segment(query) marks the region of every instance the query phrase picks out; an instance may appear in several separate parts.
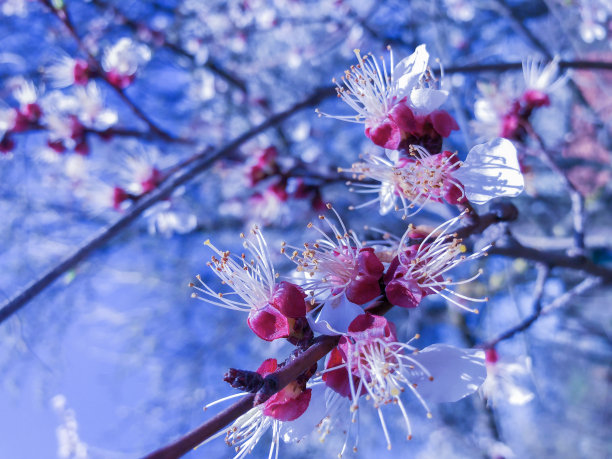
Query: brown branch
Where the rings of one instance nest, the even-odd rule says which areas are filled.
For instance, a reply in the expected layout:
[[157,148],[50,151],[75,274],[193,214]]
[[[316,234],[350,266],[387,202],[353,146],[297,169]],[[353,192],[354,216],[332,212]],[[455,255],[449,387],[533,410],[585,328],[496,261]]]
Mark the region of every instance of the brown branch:
[[334,93],[328,87],[316,91],[310,96],[286,110],[271,117],[259,125],[246,132],[222,148],[211,152],[208,148],[198,154],[197,159],[190,160],[188,169],[181,169],[165,179],[164,183],[130,207],[126,214],[114,223],[104,228],[97,234],[39,277],[35,279],[9,300],[3,304],[0,310],[0,324],[16,312],[68,270],[75,266],[120,233],[139,217],[144,211],[160,201],[169,197],[174,190],[197,177],[201,173],[208,169],[219,159],[231,153],[244,143],[267,129],[280,123],[302,109],[316,105],[325,98],[330,96]]
[[[186,435],[146,456],[142,459],[177,459],[191,450],[222,429],[254,406],[255,394],[249,394]],[[293,381],[331,351],[338,344],[339,336],[321,336],[315,340],[314,344],[294,360],[267,377],[275,380],[277,392]]]
[[500,255],[515,258],[522,258],[545,264],[551,268],[556,267],[567,268],[584,272],[593,276],[601,277],[604,282],[612,282],[612,269],[596,264],[584,256],[566,255],[565,254],[551,251],[545,251],[525,246],[513,239],[508,245],[503,246],[497,245],[488,250],[491,255]]

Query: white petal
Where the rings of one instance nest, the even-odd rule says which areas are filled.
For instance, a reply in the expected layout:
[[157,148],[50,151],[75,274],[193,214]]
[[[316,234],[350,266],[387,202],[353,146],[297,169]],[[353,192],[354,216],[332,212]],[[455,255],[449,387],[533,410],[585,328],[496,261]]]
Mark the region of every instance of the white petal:
[[349,301],[344,293],[331,297],[331,298],[325,301],[319,314],[316,320],[311,316],[306,317],[313,331],[325,335],[336,335],[346,333],[351,322],[358,316],[365,313],[363,307]]
[[405,58],[396,65],[394,69],[394,78],[396,82],[398,96],[400,99],[409,94],[412,89],[416,86],[422,74],[426,71],[429,59],[429,55],[424,44],[418,46],[413,54]]
[[399,151],[397,150],[393,150],[385,149],[384,152],[388,159],[395,164],[398,161],[399,157]]
[[428,88],[414,88],[410,94],[410,101],[415,113],[418,115],[423,115],[428,114],[437,109],[445,102],[448,97],[448,91]]
[[463,165],[453,175],[462,182],[469,201],[476,204],[483,204],[496,197],[513,197],[519,195],[524,190],[524,180],[520,168],[515,147],[508,139],[496,138],[485,144],[477,145],[471,149]]
[[485,364],[484,354],[483,350],[461,349],[443,344],[434,344],[411,356],[426,368],[433,377],[433,381],[429,381],[428,377],[424,374],[419,377],[410,379],[412,383],[416,383],[418,392],[427,402],[453,402],[473,393],[483,384],[487,375]]
[[396,201],[397,196],[395,192],[395,188],[394,184],[387,182],[382,182],[381,185],[379,194],[380,202],[380,214],[384,215],[395,209]]
[[510,384],[506,386],[507,396],[507,400],[509,404],[520,406],[528,403],[534,398],[534,394],[530,391],[524,388]]

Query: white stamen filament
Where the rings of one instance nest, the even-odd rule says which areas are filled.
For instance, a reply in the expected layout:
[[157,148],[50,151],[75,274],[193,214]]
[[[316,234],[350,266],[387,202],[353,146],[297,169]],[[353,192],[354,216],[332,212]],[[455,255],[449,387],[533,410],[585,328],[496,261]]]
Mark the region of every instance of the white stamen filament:
[[[250,260],[245,253],[240,256],[233,255],[228,251],[223,252],[218,249],[208,240],[204,243],[219,257],[212,256],[211,261],[207,264],[215,275],[221,279],[222,284],[226,284],[233,290],[225,293],[215,291],[204,282],[200,276],[196,276],[202,287],[189,284],[204,296],[198,296],[195,292],[192,296],[201,300],[223,308],[248,312],[253,308],[263,307],[270,299],[274,291],[276,274],[270,258],[266,242],[261,232],[256,226],[251,231],[255,241],[242,235],[244,240],[243,245],[248,251],[251,256]],[[238,295],[242,301],[236,301],[226,297],[232,295]]]
[[409,249],[407,245],[410,238],[410,231],[406,232],[400,241],[398,251],[399,262],[406,270],[403,278],[412,278],[422,289],[429,289],[461,308],[471,312],[478,312],[478,310],[470,308],[458,302],[454,297],[471,302],[479,303],[488,301],[488,298],[475,298],[460,294],[448,288],[452,286],[465,284],[477,279],[482,273],[481,269],[471,277],[457,281],[443,277],[448,271],[469,260],[475,259],[486,255],[486,251],[491,247],[490,245],[468,256],[462,254],[467,250],[460,240],[448,232],[462,217],[466,212],[440,225],[428,234],[419,245],[415,255],[408,260],[404,253]]

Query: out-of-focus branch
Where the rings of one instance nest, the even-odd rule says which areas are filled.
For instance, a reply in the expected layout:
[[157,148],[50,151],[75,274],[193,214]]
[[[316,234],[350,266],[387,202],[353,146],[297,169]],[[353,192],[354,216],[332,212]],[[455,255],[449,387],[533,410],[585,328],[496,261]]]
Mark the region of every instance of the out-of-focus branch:
[[594,263],[583,256],[569,256],[565,254],[549,251],[540,250],[522,245],[517,240],[512,240],[508,245],[497,245],[488,250],[491,255],[500,255],[515,258],[522,258],[545,264],[551,268],[558,267],[582,271],[593,276],[599,277],[605,282],[612,282],[612,269]]
[[75,28],[68,11],[65,5],[60,9],[55,8],[50,0],[40,0],[64,25],[77,43],[79,47],[88,57],[88,59],[97,75],[101,78],[113,89],[126,105],[130,108],[132,112],[148,126],[150,130],[164,140],[169,141],[175,140],[174,136],[170,134],[161,128],[154,122],[128,97],[124,90],[111,83],[108,78],[97,59],[83,43]]
[[[87,135],[97,136],[98,137],[109,140],[113,137],[131,137],[146,140],[153,138],[156,134],[150,131],[117,127],[112,127],[103,130],[85,127],[83,127],[83,132]],[[24,135],[29,133],[46,131],[47,127],[41,124],[34,124],[27,127],[27,129],[23,131],[12,133],[12,135]],[[166,141],[186,144],[193,143],[191,140],[180,138],[175,138]]]
[[566,173],[556,163],[551,152],[547,148],[544,141],[538,133],[534,131],[530,125],[526,126],[528,132],[537,142],[539,146],[539,156],[548,167],[556,173],[563,182],[569,193],[571,200],[573,218],[572,219],[574,231],[574,250],[576,255],[583,255],[585,247],[584,222],[584,198],[568,177]]
[[145,195],[128,210],[126,214],[114,223],[104,228],[100,232],[38,278],[29,283],[26,287],[0,307],[0,324],[21,308],[63,274],[83,260],[124,230],[146,210],[158,202],[169,197],[174,190],[197,177],[203,172],[208,169],[219,159],[231,153],[244,143],[267,129],[280,123],[302,109],[316,105],[325,98],[333,94],[330,88],[324,88],[316,91],[307,98],[284,111],[272,116],[259,125],[246,132],[222,148],[212,152],[208,149],[198,154],[196,158],[191,158],[186,169],[177,170],[174,174],[166,178],[164,182],[160,187]]
[[581,282],[571,289],[543,308],[536,308],[534,312],[524,319],[521,322],[490,340],[484,343],[478,346],[486,349],[494,348],[500,342],[511,338],[517,334],[526,330],[540,317],[549,313],[559,308],[564,306],[576,296],[580,295],[602,283],[602,278],[590,277]]
[[[151,35],[159,34],[156,30],[150,28],[146,23],[142,22],[136,21],[128,17],[120,10],[116,6],[101,0],[93,0],[92,3],[101,9],[106,9],[111,11],[115,16],[121,20],[122,24],[131,29],[134,33],[138,33],[144,26]],[[213,73],[225,80],[230,84],[234,86],[244,93],[248,92],[245,82],[235,75],[234,75],[224,68],[217,62],[210,57],[203,65]],[[195,56],[179,46],[178,44],[168,41],[164,35],[162,45],[175,53],[187,58],[192,61],[195,61]]]
[[[522,70],[522,62],[512,62],[508,63],[478,64],[459,66],[444,67],[444,72],[450,74],[457,73],[476,73],[492,71],[493,72],[501,72],[513,70]],[[572,60],[568,61],[559,61],[558,64],[561,69],[574,69],[595,70],[612,71],[612,62],[604,61],[595,61]]]
[[[255,394],[249,394],[186,435],[171,443],[144,457],[144,459],[175,459],[187,453],[246,412],[254,406]],[[281,390],[330,352],[338,344],[339,336],[321,336],[315,340],[314,344],[288,364],[266,377],[274,381],[275,393]]]
[[547,48],[525,24],[507,4],[504,0],[495,0],[495,2],[501,12],[511,23],[519,35],[521,35],[550,60],[552,60],[553,56]]

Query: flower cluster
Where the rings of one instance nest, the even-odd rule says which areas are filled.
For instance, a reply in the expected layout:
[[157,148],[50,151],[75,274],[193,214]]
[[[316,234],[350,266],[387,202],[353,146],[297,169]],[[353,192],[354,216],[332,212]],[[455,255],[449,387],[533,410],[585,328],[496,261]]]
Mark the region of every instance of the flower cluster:
[[[494,198],[517,196],[524,186],[514,145],[507,139],[497,138],[473,147],[462,162],[457,154],[442,148],[443,139],[459,128],[452,116],[441,108],[448,95],[428,68],[429,55],[423,44],[412,55],[394,65],[392,52],[390,66],[356,50],[358,64],[350,68],[337,88],[338,96],[358,113],[352,116],[321,115],[365,124],[365,134],[375,145],[386,148],[384,152],[365,155],[349,169],[339,169],[353,175],[352,190],[378,195],[357,208],[379,202],[381,215],[398,209],[406,220],[431,202],[445,202],[461,209],[458,215],[433,228],[409,224],[400,237],[386,236],[383,241],[362,239],[348,227],[330,203],[317,222],[306,225],[316,236],[300,245],[282,242],[280,252],[295,265],[295,271],[280,281],[261,230],[255,225],[248,236],[241,235],[246,253],[236,254],[216,248],[209,240],[204,243],[214,252],[208,265],[224,287],[220,292],[198,275],[193,296],[214,305],[247,313],[246,325],[260,338],[269,341],[285,338],[298,347],[292,355],[297,358],[313,344],[315,335],[337,336],[338,343],[328,355],[322,371],[315,378],[312,368],[236,420],[227,433],[226,442],[236,448],[238,459],[250,452],[266,430],[273,429],[270,456],[277,452],[280,436],[297,438],[318,426],[324,436],[346,418],[357,424],[361,405],[368,401],[378,413],[387,446],[392,447],[385,417],[386,405],[397,405],[410,440],[412,429],[402,394],[410,391],[432,417],[428,403],[456,401],[478,390],[487,376],[484,352],[435,343],[419,351],[410,341],[399,342],[394,324],[381,315],[391,307],[410,309],[421,307],[426,296],[437,295],[460,309],[478,314],[475,305],[488,300],[469,296],[459,289],[482,275],[480,268],[457,280],[451,271],[485,255],[489,245],[470,253],[457,227],[467,214],[473,212],[472,204],[483,204]],[[286,190],[275,148],[262,151],[246,164],[250,186],[269,181],[269,186],[278,197]],[[265,377],[274,377],[279,364],[269,358],[256,373],[239,370],[227,381],[258,394]],[[529,77],[535,81],[523,99],[534,108],[548,104],[545,94],[537,90],[548,77]],[[342,454],[350,437],[354,437],[353,451],[358,449],[359,433],[349,426]]]

